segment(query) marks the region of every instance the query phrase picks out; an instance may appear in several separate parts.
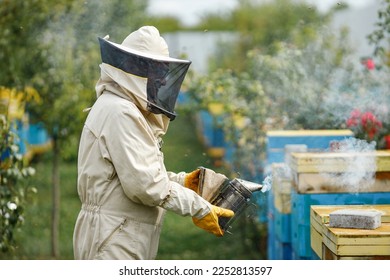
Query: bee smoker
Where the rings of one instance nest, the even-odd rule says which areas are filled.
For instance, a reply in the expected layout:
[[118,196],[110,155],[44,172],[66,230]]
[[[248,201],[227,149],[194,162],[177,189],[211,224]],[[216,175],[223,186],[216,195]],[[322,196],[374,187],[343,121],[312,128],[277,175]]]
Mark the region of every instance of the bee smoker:
[[[250,201],[253,192],[263,189],[263,185],[244,180],[237,178],[231,180],[224,175],[213,171],[213,170],[203,167],[199,167],[200,171],[198,188],[199,186],[199,193],[201,196],[212,204],[223,208],[232,210],[235,214],[232,218],[219,217],[219,225],[224,232],[227,232],[233,222],[248,206],[253,205]],[[267,189],[267,184],[265,184],[265,189]]]
[[219,218],[219,224],[221,228],[224,232],[228,231],[231,226],[230,226],[234,221],[250,204],[250,200],[253,192],[257,191],[262,189],[263,185],[236,178],[232,180],[225,180],[219,188],[219,190],[211,201],[212,204],[220,207],[232,210],[235,214],[232,218],[228,218],[222,217]]

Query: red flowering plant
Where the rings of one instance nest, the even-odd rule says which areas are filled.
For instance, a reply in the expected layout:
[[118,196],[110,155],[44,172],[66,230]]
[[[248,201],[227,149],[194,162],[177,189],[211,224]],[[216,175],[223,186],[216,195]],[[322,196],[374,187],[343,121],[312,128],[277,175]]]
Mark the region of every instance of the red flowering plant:
[[384,137],[384,141],[385,147],[386,149],[390,149],[390,135],[385,135]]
[[383,148],[390,149],[390,134],[385,131],[383,122],[377,118],[371,111],[367,111],[363,112],[358,109],[356,109],[351,112],[349,117],[346,122],[347,127],[353,131],[356,138],[363,139],[369,141],[377,141],[377,148]]

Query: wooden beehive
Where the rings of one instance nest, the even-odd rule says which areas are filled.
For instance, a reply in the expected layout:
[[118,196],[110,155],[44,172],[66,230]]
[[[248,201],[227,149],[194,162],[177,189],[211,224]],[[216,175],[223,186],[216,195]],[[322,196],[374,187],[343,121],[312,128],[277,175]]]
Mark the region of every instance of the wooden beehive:
[[[390,191],[390,150],[375,151],[362,153],[352,152],[349,153],[335,152],[299,153],[291,153],[289,163],[293,178],[293,186],[298,193],[329,193],[352,192],[386,192]],[[355,171],[350,163],[358,158],[361,161],[367,160],[375,163],[366,167],[363,172],[372,173],[374,178],[365,178],[352,188],[337,181],[337,177],[348,175],[361,175],[362,172],[357,165]]]
[[357,229],[330,228],[328,224],[324,224],[323,231],[323,246],[326,247],[322,257],[324,259],[329,258],[326,254],[326,249],[328,249],[332,252],[336,259],[346,258],[347,257],[351,258],[355,257],[366,258],[373,257],[390,258],[390,223],[383,223],[379,228],[371,230]]
[[[311,247],[321,259],[390,259],[390,205],[351,205],[321,206],[311,206],[310,219],[310,223]],[[382,212],[381,220],[382,224],[379,228],[373,230],[334,228],[329,228],[329,214],[334,211],[342,209],[374,209]]]
[[337,141],[342,141],[347,138],[353,137],[353,132],[350,130],[278,130],[276,131],[267,131],[266,136],[266,147],[267,161],[268,163],[283,162],[285,161],[286,151],[286,146],[306,146],[307,151],[322,151],[328,149],[331,143]]

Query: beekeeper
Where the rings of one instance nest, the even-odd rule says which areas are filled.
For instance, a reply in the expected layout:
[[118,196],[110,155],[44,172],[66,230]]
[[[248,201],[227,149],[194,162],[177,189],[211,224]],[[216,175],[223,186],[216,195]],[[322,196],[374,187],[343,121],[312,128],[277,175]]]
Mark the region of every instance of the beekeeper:
[[218,217],[231,217],[235,214],[230,210],[212,205],[194,191],[198,178],[199,171],[174,173],[166,171],[161,150],[162,142],[161,138],[167,131],[169,122],[175,118],[174,108],[181,85],[191,61],[170,58],[167,45],[155,27],[145,26],[133,32],[120,44],[113,43],[106,38],[99,38],[100,48],[102,57],[101,76],[96,85],[97,100],[90,110],[84,125],[79,144],[77,189],[82,205],[75,225],[73,242],[75,259],[154,259],[157,253],[161,228],[165,210],[184,216],[191,216],[195,225],[217,236],[224,234],[218,224]]

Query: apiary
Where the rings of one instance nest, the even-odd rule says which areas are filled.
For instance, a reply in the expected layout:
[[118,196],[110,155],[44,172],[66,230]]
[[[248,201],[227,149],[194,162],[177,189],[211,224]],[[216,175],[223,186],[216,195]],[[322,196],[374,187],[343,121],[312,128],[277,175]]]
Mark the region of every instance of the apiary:
[[[310,225],[311,247],[316,254],[322,259],[390,259],[390,203],[383,205],[359,205],[311,206],[310,219]],[[369,211],[373,210],[381,212],[381,223],[380,227],[373,229],[339,228],[329,226],[329,220],[330,214],[342,209],[359,210],[364,210]]]
[[268,131],[266,139],[266,166],[267,170],[272,171],[272,179],[273,183],[271,191],[267,193],[267,204],[266,219],[268,222],[268,238],[267,242],[268,248],[267,254],[269,259],[318,259],[317,255],[313,251],[310,246],[310,205],[315,204],[327,205],[332,204],[376,204],[386,198],[390,200],[390,194],[385,194],[367,193],[359,195],[351,195],[347,193],[342,194],[338,193],[326,193],[326,190],[321,193],[316,193],[300,194],[295,190],[293,178],[290,166],[292,153],[318,153],[326,151],[336,143],[341,143],[345,140],[354,136],[352,130],[284,130],[282,131]]

